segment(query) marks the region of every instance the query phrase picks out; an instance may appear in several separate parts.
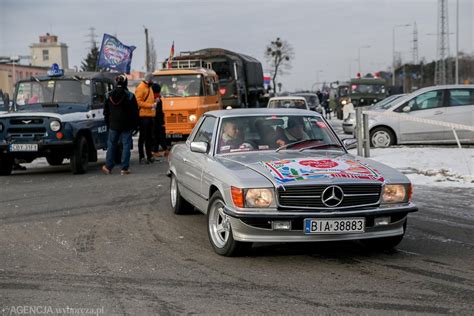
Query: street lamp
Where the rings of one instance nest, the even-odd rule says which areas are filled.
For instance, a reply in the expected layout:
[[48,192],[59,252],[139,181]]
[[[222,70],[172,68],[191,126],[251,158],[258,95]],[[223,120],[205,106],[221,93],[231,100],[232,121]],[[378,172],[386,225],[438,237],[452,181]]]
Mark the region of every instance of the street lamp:
[[405,24],[401,25],[397,25],[393,26],[392,41],[393,39],[392,47],[393,49],[392,54],[392,85],[395,86],[395,29],[398,28],[405,27],[409,27],[412,25],[410,24]]
[[361,75],[362,77],[361,68],[361,49],[365,48],[369,48],[372,46],[368,45],[364,45],[366,46],[359,46],[358,51],[358,71]]
[[455,84],[459,84],[459,0],[456,0],[456,50],[455,69]]

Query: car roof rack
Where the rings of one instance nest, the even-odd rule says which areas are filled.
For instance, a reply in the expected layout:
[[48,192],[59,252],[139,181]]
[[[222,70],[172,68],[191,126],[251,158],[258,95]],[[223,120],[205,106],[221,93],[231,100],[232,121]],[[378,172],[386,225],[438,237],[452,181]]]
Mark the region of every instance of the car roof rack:
[[168,65],[168,61],[163,62],[163,69],[198,69],[202,68],[212,70],[212,63],[205,61],[201,59],[180,59],[176,60],[172,60]]

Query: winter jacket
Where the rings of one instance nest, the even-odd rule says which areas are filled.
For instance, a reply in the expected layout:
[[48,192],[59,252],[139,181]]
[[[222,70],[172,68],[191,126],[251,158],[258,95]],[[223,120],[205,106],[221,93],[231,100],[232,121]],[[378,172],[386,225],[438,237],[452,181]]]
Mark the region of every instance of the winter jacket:
[[134,94],[125,89],[117,88],[109,93],[105,102],[103,114],[108,129],[119,131],[123,131],[136,129],[139,124],[139,117],[137,101]]
[[162,126],[165,124],[164,119],[163,104],[161,98],[162,97],[158,95],[158,96],[156,99],[156,111],[155,120],[155,124]]
[[135,94],[139,109],[139,117],[155,117],[155,104],[154,95],[151,86],[146,83],[147,82],[142,81],[137,87],[135,91]]

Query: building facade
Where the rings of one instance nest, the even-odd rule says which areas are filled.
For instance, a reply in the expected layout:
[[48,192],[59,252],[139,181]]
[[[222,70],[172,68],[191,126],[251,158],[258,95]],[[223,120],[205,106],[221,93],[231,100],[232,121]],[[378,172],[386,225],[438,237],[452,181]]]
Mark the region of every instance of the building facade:
[[58,36],[47,34],[39,37],[39,43],[35,43],[30,46],[32,59],[32,66],[49,67],[54,63],[56,63],[63,69],[69,69],[68,60],[68,47],[66,44],[58,42]]
[[44,67],[21,65],[9,63],[7,64],[0,64],[0,90],[7,93],[11,96],[13,95],[14,87],[14,83],[22,79],[28,78],[32,76],[45,75],[50,67]]

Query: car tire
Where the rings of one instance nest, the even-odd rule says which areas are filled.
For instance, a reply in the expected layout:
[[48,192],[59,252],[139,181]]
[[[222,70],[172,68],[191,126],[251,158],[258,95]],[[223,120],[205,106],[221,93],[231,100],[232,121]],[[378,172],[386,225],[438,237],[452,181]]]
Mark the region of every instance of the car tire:
[[45,158],[50,166],[58,166],[63,164],[64,157],[56,155],[50,155]]
[[181,196],[179,189],[179,185],[176,177],[173,173],[171,176],[170,187],[170,200],[172,208],[175,214],[180,215],[191,213],[194,209],[194,207]]
[[395,144],[395,136],[393,132],[389,129],[385,127],[376,127],[370,131],[370,143],[372,147],[379,148],[384,148],[392,146]]
[[207,210],[208,235],[210,242],[215,252],[220,255],[229,257],[243,255],[249,250],[253,243],[236,241],[233,237],[232,228],[227,215],[223,213],[223,208],[225,205],[223,198],[219,191],[216,191],[212,196],[209,203],[208,212]]
[[0,176],[7,176],[11,174],[13,169],[14,159],[10,157],[0,156]]
[[73,152],[71,156],[71,170],[73,174],[83,174],[87,172],[87,170],[89,159],[89,144],[84,136],[80,136],[74,145]]
[[405,234],[407,222],[407,220],[405,220],[405,222],[403,226],[403,234],[396,236],[377,238],[367,239],[361,240],[361,243],[366,247],[371,250],[376,251],[386,251],[391,250],[397,246],[403,239]]

